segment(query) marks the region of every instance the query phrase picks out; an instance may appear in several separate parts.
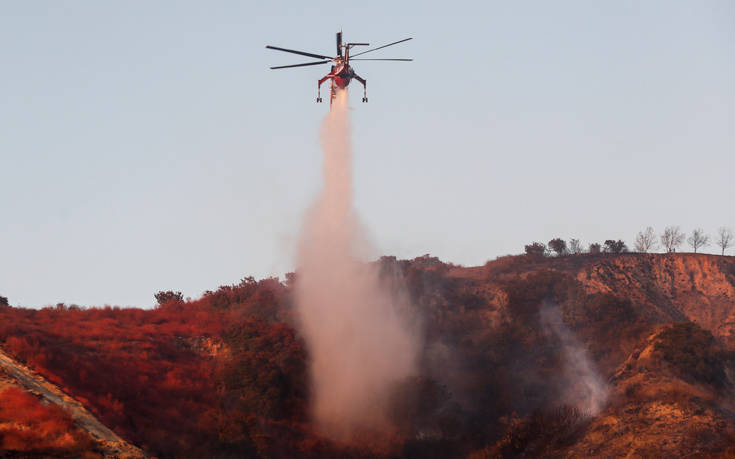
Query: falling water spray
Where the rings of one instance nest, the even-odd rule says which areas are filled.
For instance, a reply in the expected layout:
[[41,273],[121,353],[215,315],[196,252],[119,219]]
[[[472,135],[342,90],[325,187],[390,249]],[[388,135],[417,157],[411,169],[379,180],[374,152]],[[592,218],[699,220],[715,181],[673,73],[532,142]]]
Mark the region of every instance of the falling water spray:
[[595,416],[603,409],[608,400],[609,388],[599,372],[594,362],[590,357],[582,343],[580,343],[574,334],[564,323],[560,309],[557,305],[546,304],[540,311],[542,329],[547,335],[556,337],[559,341],[564,365],[563,388],[560,395],[563,403],[575,407],[585,414]]
[[315,421],[323,432],[337,439],[349,440],[366,432],[379,433],[389,429],[388,402],[391,389],[398,382],[415,373],[418,345],[399,299],[381,288],[376,264],[365,263],[365,255],[372,252],[353,207],[353,198],[349,118],[347,108],[347,90],[338,92],[331,110],[324,120],[321,131],[321,141],[324,153],[323,172],[323,189],[306,215],[299,245],[296,296],[300,319],[300,329],[306,340],[311,358],[312,398],[312,413]]

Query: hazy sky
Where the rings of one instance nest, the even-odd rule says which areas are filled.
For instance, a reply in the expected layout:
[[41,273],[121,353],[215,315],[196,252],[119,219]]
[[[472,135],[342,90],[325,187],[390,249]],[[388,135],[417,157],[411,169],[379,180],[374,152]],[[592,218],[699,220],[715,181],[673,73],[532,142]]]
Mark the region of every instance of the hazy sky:
[[92,305],[151,306],[155,291],[173,289],[192,297],[250,275],[262,277],[290,272],[301,218],[319,187],[321,156],[317,131],[329,104],[315,104],[317,79],[328,71],[328,65],[273,71],[267,67],[311,60],[264,49],[267,44],[333,55],[335,31],[342,27],[345,39],[378,45],[413,36],[413,41],[373,53],[374,57],[413,57],[413,63],[361,62],[354,67],[368,82],[369,104],[360,104],[361,87],[351,86],[357,208],[380,254],[409,258],[428,253],[457,264],[475,265],[505,254],[520,253],[529,241],[576,237],[586,243],[621,237],[631,245],[637,232],[650,224],[658,231],[671,224],[713,232],[720,226],[735,226],[735,5],[732,1],[486,2],[441,1],[405,2],[291,2],[97,2],[0,2],[0,293],[16,305],[35,307],[62,302]]

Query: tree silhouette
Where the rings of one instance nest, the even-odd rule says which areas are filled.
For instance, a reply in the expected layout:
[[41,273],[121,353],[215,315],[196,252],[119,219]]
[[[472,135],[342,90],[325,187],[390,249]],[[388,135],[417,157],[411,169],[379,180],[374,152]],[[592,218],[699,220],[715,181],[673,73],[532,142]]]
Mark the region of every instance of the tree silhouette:
[[697,253],[698,249],[709,245],[709,236],[705,234],[701,228],[693,230],[691,236],[687,240],[688,244],[694,249],[694,253]]
[[646,253],[657,248],[656,236],[653,228],[650,226],[643,231],[639,232],[636,238],[635,247],[634,245],[636,251],[642,253]]
[[168,290],[170,291],[160,291],[154,295],[159,305],[164,305],[171,302],[176,302],[178,303],[183,302],[183,294],[179,291],[175,292]]
[[562,256],[567,254],[567,250],[566,241],[560,238],[556,238],[549,241],[548,246],[550,248],[555,252],[557,256]]
[[734,236],[731,228],[721,227],[718,231],[716,243],[722,250],[722,254],[724,257],[725,250],[733,245],[733,240]]
[[604,244],[604,251],[607,253],[612,253],[617,254],[627,252],[627,247],[624,241],[620,240],[614,241],[616,240],[606,240]]
[[684,239],[684,233],[682,233],[679,226],[670,226],[665,228],[664,232],[661,236],[661,244],[667,251],[669,253],[675,252],[677,247],[683,243]]
[[525,253],[528,255],[542,257],[546,254],[546,247],[544,244],[537,242],[532,242],[534,243],[525,246]]

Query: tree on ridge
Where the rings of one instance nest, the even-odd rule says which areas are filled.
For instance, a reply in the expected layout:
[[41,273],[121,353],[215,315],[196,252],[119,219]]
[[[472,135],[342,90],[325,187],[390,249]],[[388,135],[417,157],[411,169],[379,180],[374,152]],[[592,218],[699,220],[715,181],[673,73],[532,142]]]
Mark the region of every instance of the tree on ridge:
[[604,252],[617,254],[625,252],[628,250],[626,244],[621,240],[606,240],[604,243]]
[[697,253],[698,249],[709,245],[709,236],[705,234],[701,228],[696,228],[698,229],[693,230],[691,236],[687,240],[688,244],[694,249],[694,253]]
[[546,252],[546,246],[543,244],[538,242],[534,242],[531,244],[525,245],[525,253],[528,255],[541,257],[545,256]]
[[572,238],[569,242],[569,247],[568,251],[569,253],[577,255],[582,253],[583,251],[583,247],[580,240],[578,239]]
[[555,252],[558,257],[563,256],[567,254],[567,250],[566,241],[560,238],[556,238],[549,241],[548,247]]
[[634,247],[637,252],[644,253],[657,249],[657,245],[656,236],[654,230],[650,225],[645,230],[638,233],[635,243]]
[[718,231],[716,243],[722,250],[721,254],[724,256],[725,250],[733,245],[733,237],[734,239],[733,231],[729,228],[725,227],[721,227]]
[[175,291],[160,291],[154,295],[155,298],[159,306],[162,306],[171,302],[179,303],[183,302],[183,294],[179,291],[173,292]]
[[661,236],[661,243],[668,253],[675,252],[678,246],[679,246],[683,243],[685,235],[682,232],[679,226],[670,226],[665,228],[664,232]]

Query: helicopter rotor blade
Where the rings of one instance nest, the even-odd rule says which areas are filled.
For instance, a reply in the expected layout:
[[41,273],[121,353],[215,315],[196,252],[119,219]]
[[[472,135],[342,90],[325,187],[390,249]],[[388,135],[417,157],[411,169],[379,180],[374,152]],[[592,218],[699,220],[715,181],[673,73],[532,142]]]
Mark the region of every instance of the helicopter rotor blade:
[[342,32],[340,31],[341,32],[337,32],[336,37],[337,55],[342,58]]
[[327,56],[310,53],[294,50],[277,47],[266,45],[266,48],[300,55],[320,59],[327,59],[331,60],[332,58],[331,56]]
[[412,37],[408,38],[391,43],[375,48],[371,49],[355,54],[350,57],[356,57],[360,55],[374,51],[390,46],[404,42],[412,39]]
[[325,61],[312,62],[299,64],[289,65],[270,67],[270,69],[279,69],[288,68],[299,67],[316,65],[323,64],[331,62],[331,60],[329,61],[325,60]]
[[359,61],[399,61],[406,62],[413,61],[413,59],[396,59],[392,58],[382,59],[359,58],[350,58],[350,61],[354,60]]

